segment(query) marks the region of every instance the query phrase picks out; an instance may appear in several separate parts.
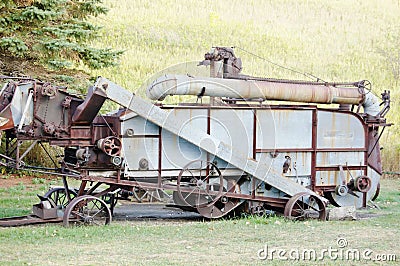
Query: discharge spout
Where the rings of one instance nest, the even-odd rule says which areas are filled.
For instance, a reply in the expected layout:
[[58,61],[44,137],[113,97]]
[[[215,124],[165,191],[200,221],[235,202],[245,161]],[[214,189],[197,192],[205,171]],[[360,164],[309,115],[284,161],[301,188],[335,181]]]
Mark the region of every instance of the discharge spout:
[[335,86],[331,84],[307,82],[270,81],[249,79],[228,79],[204,77],[193,77],[186,75],[167,75],[157,78],[147,89],[146,93],[148,98],[155,100],[162,100],[169,95],[189,95],[200,96],[223,97],[250,99],[258,99],[282,101],[311,103],[332,104],[363,104],[365,113],[375,116],[380,112],[379,99],[369,91],[365,90],[361,87],[353,86]]

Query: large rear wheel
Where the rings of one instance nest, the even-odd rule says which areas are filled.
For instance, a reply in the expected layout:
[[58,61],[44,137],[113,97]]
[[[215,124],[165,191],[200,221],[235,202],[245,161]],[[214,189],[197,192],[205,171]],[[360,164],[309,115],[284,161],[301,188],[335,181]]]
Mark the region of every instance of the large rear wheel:
[[215,164],[205,161],[197,160],[191,162],[184,167],[180,172],[177,179],[177,193],[182,203],[186,206],[190,206],[196,208],[210,206],[217,202],[223,194],[223,186],[224,180],[222,174]]

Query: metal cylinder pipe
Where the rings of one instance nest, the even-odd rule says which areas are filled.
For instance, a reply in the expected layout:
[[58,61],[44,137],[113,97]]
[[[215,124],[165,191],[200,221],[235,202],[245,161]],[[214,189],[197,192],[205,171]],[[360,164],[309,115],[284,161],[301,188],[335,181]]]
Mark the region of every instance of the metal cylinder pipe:
[[379,111],[379,105],[376,105],[377,100],[376,96],[357,87],[338,87],[321,83],[304,83],[250,80],[228,79],[204,77],[193,77],[186,75],[171,75],[167,74],[156,79],[147,89],[146,93],[148,98],[155,100],[162,100],[169,95],[187,95],[221,97],[241,98],[246,99],[258,98],[266,100],[289,101],[294,102],[317,103],[332,104],[330,103],[345,104],[353,104],[368,103],[367,109],[371,110],[371,115],[376,115]]

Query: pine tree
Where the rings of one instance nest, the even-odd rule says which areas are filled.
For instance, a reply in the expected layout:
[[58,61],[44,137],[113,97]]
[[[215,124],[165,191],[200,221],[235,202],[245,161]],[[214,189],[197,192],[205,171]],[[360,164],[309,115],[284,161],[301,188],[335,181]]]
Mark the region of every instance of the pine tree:
[[2,0],[0,4],[0,53],[10,56],[21,57],[38,62],[46,66],[56,69],[70,68],[80,64],[96,69],[113,65],[122,52],[113,50],[108,48],[98,48],[90,47],[87,43],[99,36],[97,35],[100,28],[90,23],[89,18],[108,13],[108,9],[102,4],[102,0]]

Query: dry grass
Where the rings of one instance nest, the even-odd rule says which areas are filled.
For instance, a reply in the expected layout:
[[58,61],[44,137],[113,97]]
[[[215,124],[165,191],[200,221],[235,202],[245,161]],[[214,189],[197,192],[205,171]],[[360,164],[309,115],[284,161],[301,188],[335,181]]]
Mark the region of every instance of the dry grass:
[[[378,96],[385,89],[392,90],[392,110],[388,116],[388,120],[397,124],[400,123],[398,97],[398,79],[395,75],[400,63],[400,58],[389,59],[389,55],[398,57],[400,33],[398,18],[400,11],[400,3],[394,0],[382,1],[298,1],[294,0],[276,1],[242,1],[238,0],[224,1],[197,1],[193,0],[148,2],[123,0],[119,1],[105,0],[106,5],[111,9],[106,17],[98,18],[98,22],[105,26],[101,33],[103,38],[96,45],[125,50],[120,66],[104,70],[95,71],[91,74],[105,76],[123,86],[144,95],[144,91],[138,89],[143,82],[154,74],[172,65],[189,61],[199,61],[212,46],[238,46],[276,63],[309,73],[328,81],[355,81],[367,79],[373,83],[373,90]],[[304,79],[305,77],[275,66],[237,49],[237,55],[243,58],[245,72],[253,75],[270,77]],[[385,171],[399,171],[400,154],[399,127],[395,125],[386,131],[382,139]]]

